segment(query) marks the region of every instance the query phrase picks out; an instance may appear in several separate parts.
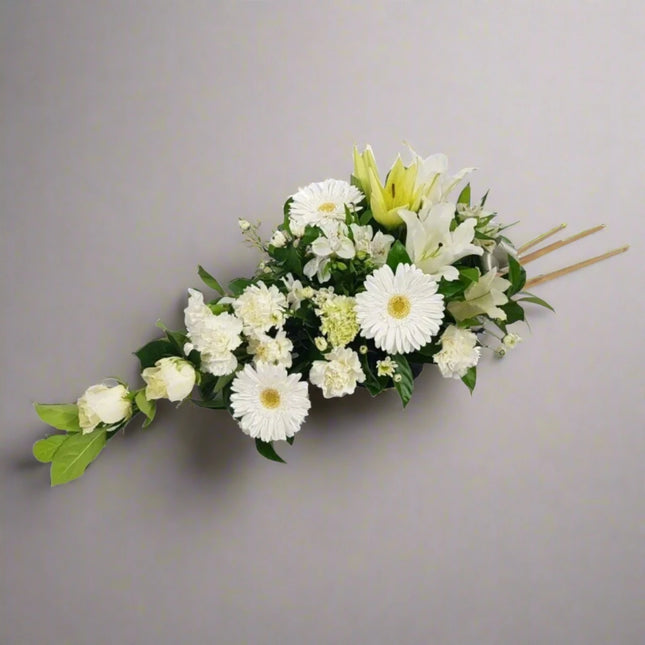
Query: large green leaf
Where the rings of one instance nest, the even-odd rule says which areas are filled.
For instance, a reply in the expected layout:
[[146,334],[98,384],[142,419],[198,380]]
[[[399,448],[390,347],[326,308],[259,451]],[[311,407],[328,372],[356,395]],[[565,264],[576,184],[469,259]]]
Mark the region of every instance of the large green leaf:
[[397,363],[396,375],[400,375],[402,379],[394,381],[394,385],[402,401],[404,407],[406,407],[411,398],[414,386],[414,379],[412,371],[408,361],[403,355],[395,355],[391,358]]
[[511,282],[511,286],[506,293],[509,297],[519,292],[523,288],[526,281],[526,271],[512,255],[508,255],[509,266],[507,279]]
[[216,291],[222,295],[224,295],[224,290],[218,281],[208,272],[200,265],[198,267],[198,275],[207,286]]
[[212,399],[204,400],[195,399],[191,399],[191,402],[200,407],[211,409],[226,409],[226,404],[221,397]]
[[168,339],[157,339],[146,344],[134,353],[138,358],[140,362],[142,370],[148,367],[154,366],[157,361],[162,358],[179,355],[174,345]]
[[255,441],[255,445],[258,452],[264,457],[270,460],[281,463],[286,463],[276,452],[273,446],[272,442],[265,442],[256,437]]
[[410,258],[405,247],[400,240],[396,240],[392,246],[388,254],[387,261],[388,266],[395,272],[398,265],[402,263],[407,264],[411,264]]
[[506,314],[507,317],[505,321],[503,321],[507,326],[515,322],[525,320],[525,316],[523,308],[515,301],[511,300],[505,304],[500,307]]
[[62,443],[67,439],[67,435],[63,434],[56,434],[40,440],[35,443],[33,447],[33,453],[35,458],[42,463],[47,463],[51,462],[56,452]]
[[88,434],[78,434],[70,435],[61,444],[53,455],[51,470],[51,485],[54,486],[69,482],[81,476],[87,467],[99,454],[105,445],[106,441],[106,430],[100,429]]
[[80,432],[81,429],[79,425],[78,414],[78,408],[76,404],[42,404],[36,403],[34,406],[37,413],[41,420],[52,427],[61,430],[72,433]]
[[242,278],[236,278],[229,283],[228,288],[232,295],[236,297],[238,296],[253,282],[252,279]]

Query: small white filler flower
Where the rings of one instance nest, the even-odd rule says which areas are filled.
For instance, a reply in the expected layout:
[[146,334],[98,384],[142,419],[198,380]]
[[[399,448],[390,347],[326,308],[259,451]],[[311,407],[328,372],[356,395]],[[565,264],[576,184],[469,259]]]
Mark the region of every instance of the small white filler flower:
[[266,442],[284,440],[295,435],[300,428],[309,411],[310,405],[307,382],[301,380],[299,374],[288,374],[284,367],[271,365],[261,362],[255,368],[247,364],[243,370],[239,372],[232,384],[231,406],[233,411],[233,416],[237,418],[242,431],[248,435]]
[[419,349],[428,343],[439,330],[444,314],[444,305],[443,296],[437,293],[437,284],[429,275],[425,274],[418,268],[408,264],[398,264],[395,274],[388,265],[383,266],[366,278],[365,285],[366,290],[356,295],[356,312],[363,337],[374,339],[375,345],[389,354],[408,353]]

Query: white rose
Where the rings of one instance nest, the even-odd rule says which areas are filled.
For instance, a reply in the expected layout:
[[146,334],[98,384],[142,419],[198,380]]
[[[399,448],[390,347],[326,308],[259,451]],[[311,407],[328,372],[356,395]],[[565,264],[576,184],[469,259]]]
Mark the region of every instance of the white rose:
[[286,237],[280,230],[276,230],[270,240],[270,244],[277,248],[281,248],[285,245],[287,241]]
[[322,389],[324,398],[340,397],[354,392],[357,384],[365,381],[365,375],[361,367],[358,355],[352,350],[348,348],[337,348],[326,355],[326,361],[314,361],[309,376],[309,381]]
[[470,367],[477,365],[480,355],[480,348],[476,346],[478,337],[473,333],[465,329],[461,329],[451,324],[442,335],[440,341],[442,347],[441,351],[434,355],[433,360],[438,366],[444,378],[462,378]]
[[90,386],[77,401],[79,417],[79,424],[84,435],[90,433],[101,423],[111,425],[117,423],[130,416],[131,412],[131,402],[128,396],[129,392],[126,387],[120,384],[112,387],[102,384]]
[[149,367],[143,370],[142,377],[146,384],[145,395],[148,400],[166,398],[171,401],[182,401],[192,392],[196,379],[196,373],[192,365],[183,359],[175,357],[167,357],[157,361],[154,367]]

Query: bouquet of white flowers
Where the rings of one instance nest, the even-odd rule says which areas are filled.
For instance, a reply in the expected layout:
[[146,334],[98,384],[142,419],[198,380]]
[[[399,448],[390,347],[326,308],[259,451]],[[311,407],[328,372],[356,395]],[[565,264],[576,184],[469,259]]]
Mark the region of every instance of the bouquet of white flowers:
[[364,386],[373,396],[394,387],[405,407],[413,393],[414,381],[426,364],[436,365],[443,377],[462,380],[472,393],[481,352],[495,338],[494,352],[501,357],[521,339],[507,327],[525,319],[524,304],[549,305],[526,288],[623,251],[627,246],[528,281],[523,264],[602,228],[598,226],[527,254],[528,250],[565,226],[561,225],[516,249],[484,198],[474,203],[468,183],[453,201],[451,195],[473,169],[467,168],[450,176],[444,154],[423,159],[415,154],[409,166],[398,157],[382,182],[370,146],[362,152],[355,149],[352,182],[330,179],[301,188],[285,203],[283,220],[266,243],[261,239],[257,224],[238,220],[245,239],[266,254],[253,277],[233,279],[226,289],[200,265],[199,273],[211,296],[189,288],[184,330],[172,331],[162,326],[164,335],[137,350],[144,386],[134,390],[114,378],[88,388],[75,404],[35,404],[42,421],[61,431],[35,443],[34,456],[51,465],[51,484],[56,485],[78,478],[112,438],[140,414],[145,428],[154,420],[158,399],[180,402],[188,398],[201,407],[228,410],[264,457],[282,462],[273,445],[277,440],[292,443],[310,409],[309,386],[320,388],[325,398],[342,397]]

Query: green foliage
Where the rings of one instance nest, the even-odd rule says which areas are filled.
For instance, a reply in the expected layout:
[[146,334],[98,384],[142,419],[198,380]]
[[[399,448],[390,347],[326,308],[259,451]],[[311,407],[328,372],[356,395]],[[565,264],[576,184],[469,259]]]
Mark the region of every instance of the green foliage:
[[76,434],[68,435],[53,454],[51,470],[51,485],[54,486],[69,482],[81,476],[89,465],[99,454],[105,445],[107,437],[106,429],[98,429],[88,434]]
[[237,278],[229,282],[228,289],[232,294],[235,297],[239,296],[248,286],[254,282],[252,279],[242,278]]
[[398,265],[402,263],[407,264],[411,264],[410,258],[404,245],[400,240],[396,240],[390,249],[387,259],[387,265],[395,272]]
[[255,442],[255,446],[257,450],[261,455],[267,459],[277,462],[282,463],[286,463],[276,452],[273,446],[272,442],[265,442],[256,437]]
[[194,404],[200,407],[211,409],[226,409],[226,403],[220,396],[215,398],[207,399],[208,400],[190,399]]
[[145,395],[145,388],[136,392],[134,398],[135,403],[138,409],[145,415],[146,419],[143,424],[144,428],[148,427],[154,419],[156,411],[156,402],[153,400],[148,400]]
[[509,264],[507,277],[511,284],[506,293],[509,297],[519,292],[523,288],[526,281],[526,271],[512,255],[508,255],[508,260]]
[[506,314],[507,317],[505,322],[506,326],[518,321],[525,321],[525,314],[523,308],[515,301],[511,300],[505,304],[500,307]]
[[541,298],[527,292],[522,292],[522,294],[527,294],[526,296],[515,299],[516,302],[527,302],[541,306],[546,308],[555,313],[555,309],[547,302]]
[[212,289],[216,291],[221,295],[224,295],[224,290],[218,281],[200,265],[198,267],[198,275],[207,286]]
[[134,353],[139,359],[142,370],[146,368],[154,366],[159,359],[172,356],[181,356],[183,352],[179,354],[175,344],[166,339],[156,339],[146,344]]
[[372,213],[370,209],[366,209],[360,216],[359,221],[359,225],[364,226],[370,224],[370,223],[372,219]]
[[469,182],[462,190],[459,195],[457,202],[459,204],[465,204],[470,207],[471,193],[471,188]]
[[468,369],[465,375],[461,379],[463,383],[467,386],[472,396],[476,383],[477,373],[477,369],[473,366]]
[[67,435],[63,434],[55,434],[36,442],[33,447],[33,453],[35,458],[42,463],[47,463],[51,462],[56,452],[62,443],[67,439]]
[[394,385],[400,397],[404,407],[406,407],[411,398],[414,386],[414,379],[411,367],[406,357],[399,354],[392,357],[397,364],[396,374],[402,376],[400,381],[394,381]]
[[62,430],[71,433],[76,433],[81,431],[79,424],[78,415],[78,408],[76,404],[41,404],[37,403],[33,406],[41,420],[55,429]]
[[360,359],[363,371],[366,377],[363,385],[372,396],[376,396],[382,392],[385,386],[381,380],[376,374],[367,354],[360,354]]

